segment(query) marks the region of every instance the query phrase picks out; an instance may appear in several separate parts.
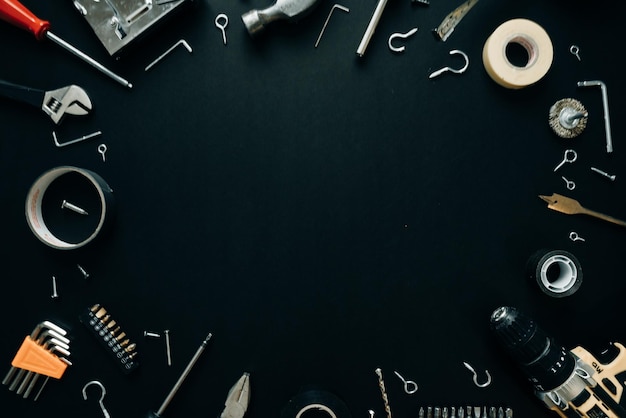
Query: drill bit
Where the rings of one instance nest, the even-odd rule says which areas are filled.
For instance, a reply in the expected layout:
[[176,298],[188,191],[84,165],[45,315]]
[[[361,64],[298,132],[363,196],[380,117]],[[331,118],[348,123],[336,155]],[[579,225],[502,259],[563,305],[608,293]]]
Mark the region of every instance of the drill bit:
[[382,373],[382,369],[378,368],[374,370],[378,377],[379,386],[383,400],[384,404],[384,406],[387,416],[387,418],[392,418],[391,410],[389,404],[388,397],[386,391]]
[[626,226],[626,222],[604,214],[584,208],[577,200],[554,193],[551,196],[539,195],[541,199],[548,203],[548,208],[567,214],[584,214],[598,218],[621,226]]

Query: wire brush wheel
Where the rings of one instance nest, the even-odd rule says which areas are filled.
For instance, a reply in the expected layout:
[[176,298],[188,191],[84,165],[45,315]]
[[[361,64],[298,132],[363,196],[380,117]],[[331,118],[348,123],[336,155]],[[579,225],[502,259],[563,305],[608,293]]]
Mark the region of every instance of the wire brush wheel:
[[549,112],[549,124],[552,129],[559,137],[566,138],[573,138],[579,135],[585,129],[588,117],[588,113],[582,103],[577,100],[570,98],[564,98],[552,105]]

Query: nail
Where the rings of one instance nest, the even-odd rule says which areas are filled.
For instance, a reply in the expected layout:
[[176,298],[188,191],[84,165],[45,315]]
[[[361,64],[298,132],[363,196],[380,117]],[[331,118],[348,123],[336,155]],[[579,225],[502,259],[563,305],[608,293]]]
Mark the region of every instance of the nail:
[[82,215],[88,215],[88,212],[81,208],[73,204],[68,202],[64,199],[62,202],[61,208],[66,208],[71,210]]
[[164,332],[165,334],[166,344],[167,362],[168,366],[171,366],[172,362],[171,361],[171,350],[170,343],[169,330],[165,330]]
[[52,276],[52,286],[53,292],[51,296],[52,299],[57,299],[59,296],[57,290],[56,276]]

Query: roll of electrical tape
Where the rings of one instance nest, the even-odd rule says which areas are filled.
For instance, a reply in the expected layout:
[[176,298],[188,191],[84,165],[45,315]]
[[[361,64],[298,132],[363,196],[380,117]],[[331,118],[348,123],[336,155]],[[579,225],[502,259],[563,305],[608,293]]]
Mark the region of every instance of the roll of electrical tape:
[[528,273],[531,279],[536,281],[542,291],[546,294],[553,297],[560,298],[571,295],[577,291],[582,284],[583,274],[581,265],[574,255],[566,251],[560,250],[539,250],[529,258],[527,266]]
[[[283,409],[281,414],[281,418],[306,418],[314,415],[315,417],[327,416],[331,418],[350,418],[351,416],[348,408],[344,402],[335,395],[329,392],[321,390],[307,390],[299,393],[292,398]],[[317,411],[315,414],[308,411]]]
[[[525,19],[514,19],[503,23],[493,32],[484,44],[483,53],[483,63],[488,74],[495,82],[507,88],[518,89],[534,84],[546,75],[550,68],[553,60],[553,47],[549,36],[545,30],[535,22]],[[512,64],[507,57],[507,46],[512,43],[520,44],[528,53],[528,62],[522,67]]]
[[[91,242],[102,230],[110,217],[110,209],[113,204],[113,191],[105,181],[97,174],[91,171],[71,166],[61,166],[52,169],[42,174],[34,183],[28,193],[26,200],[25,212],[28,225],[37,238],[49,246],[58,249],[66,250],[79,248]],[[42,210],[42,205],[45,193],[49,186],[60,177],[69,173],[77,173],[88,180],[94,187],[97,193],[99,199],[101,211],[95,230],[88,235],[86,239],[76,243],[64,241],[53,234],[48,227],[45,222]]]

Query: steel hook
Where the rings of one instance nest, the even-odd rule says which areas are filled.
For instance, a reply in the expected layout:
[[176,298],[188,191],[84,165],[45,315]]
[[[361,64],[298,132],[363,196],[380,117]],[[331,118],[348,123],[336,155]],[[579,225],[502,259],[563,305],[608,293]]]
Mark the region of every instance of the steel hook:
[[400,38],[405,39],[411,36],[417,32],[418,28],[416,27],[405,33],[394,33],[389,37],[388,42],[389,49],[395,52],[402,52],[405,50],[405,46],[397,47],[393,46],[392,42],[397,38]]
[[418,390],[418,386],[414,381],[403,379],[405,378],[396,371],[394,371],[395,375],[403,382],[405,392],[408,394],[413,394],[417,392]]
[[104,398],[106,394],[106,390],[104,386],[101,382],[94,380],[89,382],[83,387],[82,392],[84,400],[87,400],[87,396],[86,389],[91,385],[96,385],[100,387],[101,389],[101,395],[99,401],[99,405],[105,418],[110,418],[110,414],[109,413],[104,406],[103,401]]
[[467,362],[463,362],[463,365],[469,370],[473,373],[473,381],[475,385],[481,388],[483,388],[491,384],[491,377],[487,369],[485,372],[487,379],[484,383],[479,383],[478,380],[477,373],[473,367],[469,364]]
[[459,50],[452,50],[448,53],[451,55],[457,54],[462,55],[465,61],[465,65],[459,69],[454,69],[450,67],[445,67],[438,70],[430,74],[429,78],[434,78],[440,75],[445,72],[449,71],[453,73],[460,74],[466,71],[469,65],[469,57],[463,52]]

